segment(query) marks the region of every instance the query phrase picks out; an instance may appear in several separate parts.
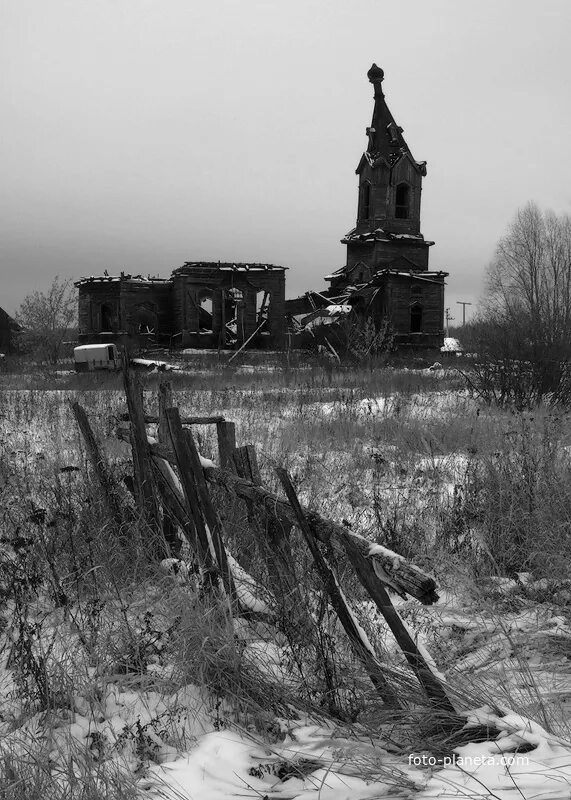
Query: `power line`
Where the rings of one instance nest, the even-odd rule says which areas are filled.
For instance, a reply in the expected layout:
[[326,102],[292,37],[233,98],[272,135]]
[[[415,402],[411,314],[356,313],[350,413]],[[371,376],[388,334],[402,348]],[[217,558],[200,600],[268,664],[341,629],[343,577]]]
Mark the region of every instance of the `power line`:
[[465,309],[467,305],[472,305],[472,303],[463,301],[456,301],[457,303],[463,306],[463,314],[462,323],[463,327],[465,325],[466,317],[466,313]]
[[449,323],[455,319],[450,313],[450,308],[446,308],[445,310],[446,330],[446,335],[449,339]]

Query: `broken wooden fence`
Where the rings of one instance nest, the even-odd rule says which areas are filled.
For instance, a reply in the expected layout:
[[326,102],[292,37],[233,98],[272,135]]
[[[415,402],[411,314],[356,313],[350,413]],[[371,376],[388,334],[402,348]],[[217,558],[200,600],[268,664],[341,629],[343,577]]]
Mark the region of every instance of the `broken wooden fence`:
[[[267,521],[269,573],[277,578],[282,592],[295,598],[296,580],[288,534],[294,524],[302,532],[330,601],[344,628],[357,658],[362,662],[376,690],[387,704],[397,707],[406,705],[389,682],[382,664],[356,621],[333,570],[321,550],[320,542],[345,555],[360,582],[386,621],[411,668],[432,705],[453,720],[459,719],[442,683],[433,672],[393,606],[385,586],[430,605],[438,599],[434,580],[401,556],[376,546],[347,528],[301,506],[286,470],[276,470],[288,500],[282,499],[263,487],[253,446],[236,447],[235,425],[221,416],[181,416],[173,401],[170,385],[164,382],[159,389],[159,416],[144,414],[142,388],[135,375],[126,369],[124,381],[128,412],[121,417],[129,426],[118,430],[119,437],[131,442],[137,504],[145,520],[152,528],[163,531],[167,540],[172,540],[173,530],[180,529],[204,571],[206,587],[220,590],[228,599],[232,610],[247,614],[249,609],[241,608],[226,548],[223,524],[210,496],[208,484],[223,487],[246,502],[249,520],[260,517]],[[76,403],[71,406],[87,446],[91,462],[114,519],[122,517],[104,453],[98,446],[83,409]],[[193,425],[216,425],[220,467],[204,461],[199,454],[191,430]],[[158,426],[156,439],[149,437],[146,427],[150,423]]]

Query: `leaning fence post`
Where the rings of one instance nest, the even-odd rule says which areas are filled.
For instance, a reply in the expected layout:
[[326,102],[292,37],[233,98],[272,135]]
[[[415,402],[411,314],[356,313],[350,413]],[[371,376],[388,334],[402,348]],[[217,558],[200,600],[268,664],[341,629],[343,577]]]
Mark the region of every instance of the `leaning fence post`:
[[197,538],[197,533],[193,518],[185,504],[185,498],[176,485],[170,465],[163,459],[157,456],[152,456],[152,465],[163,508],[163,523],[168,519],[172,521],[174,527],[179,526],[192,549],[195,557],[199,558],[202,552]]
[[[170,381],[165,380],[161,380],[158,391],[158,418],[157,437],[159,444],[168,445],[170,441],[168,422],[166,415],[166,409],[173,406],[172,387]],[[163,513],[162,519],[162,527],[163,535],[173,555],[177,556],[180,552],[182,542],[177,534],[176,525],[174,521],[171,508],[171,513]],[[161,497],[163,501],[163,512],[165,511],[165,503],[169,504],[169,498],[168,491],[162,482],[160,489]]]
[[201,463],[191,432],[183,430],[178,409],[177,407],[166,409],[166,413],[172,445],[175,455],[180,479],[188,506],[193,518],[201,548],[201,554],[203,562],[212,575],[212,582],[217,582],[213,570],[217,568],[220,574],[229,599],[235,599],[235,589],[222,540],[220,523],[210,501]]
[[346,553],[360,581],[371,597],[387,623],[405,657],[432,704],[440,711],[447,715],[451,715],[451,722],[458,719],[457,713],[444,688],[433,672],[403,623],[393,605],[387,592],[377,576],[370,559],[364,558],[352,537],[348,533],[341,538]]
[[168,444],[170,440],[168,424],[166,416],[166,409],[173,406],[172,385],[170,381],[164,380],[160,382],[158,392],[158,406],[159,410],[158,417],[158,424],[157,437],[160,444]]
[[71,408],[85,443],[86,451],[99,483],[111,515],[117,524],[121,525],[125,520],[122,501],[118,496],[117,488],[111,476],[107,461],[95,437],[84,408],[77,402],[70,402]]
[[358,626],[352,612],[347,603],[333,571],[325,558],[320,551],[313,533],[301,507],[294,488],[286,470],[278,467],[276,471],[295,515],[299,527],[313,557],[318,572],[328,593],[330,600],[349,639],[356,655],[363,664],[375,688],[384,701],[389,705],[402,708],[402,704],[394,690],[388,682],[370,644]]
[[141,504],[145,519],[152,529],[158,532],[160,530],[158,506],[154,488],[153,474],[151,469],[148,439],[145,425],[142,387],[125,361],[123,371],[124,385],[130,421],[131,441],[135,479],[135,485],[137,498]]
[[[270,578],[277,589],[281,590],[284,599],[302,605],[298,583],[294,568],[294,561],[288,537],[288,533],[293,525],[264,514],[256,513],[256,503],[251,500],[246,500],[249,521],[263,528],[267,538],[265,543],[264,553]],[[261,487],[262,481],[254,445],[246,445],[236,448],[233,454],[233,461],[238,476],[246,479],[256,486]]]

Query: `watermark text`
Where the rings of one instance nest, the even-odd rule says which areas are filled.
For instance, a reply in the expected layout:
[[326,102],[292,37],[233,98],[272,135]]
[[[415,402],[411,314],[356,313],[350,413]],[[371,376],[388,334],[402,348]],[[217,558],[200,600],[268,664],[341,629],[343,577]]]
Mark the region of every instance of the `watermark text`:
[[456,766],[469,770],[477,767],[491,765],[509,767],[529,765],[529,757],[523,755],[511,754],[507,754],[472,756],[464,756],[453,754],[446,756],[437,756],[426,754],[422,754],[418,755],[412,754],[408,756],[409,765],[421,767],[433,767],[438,766],[443,767]]

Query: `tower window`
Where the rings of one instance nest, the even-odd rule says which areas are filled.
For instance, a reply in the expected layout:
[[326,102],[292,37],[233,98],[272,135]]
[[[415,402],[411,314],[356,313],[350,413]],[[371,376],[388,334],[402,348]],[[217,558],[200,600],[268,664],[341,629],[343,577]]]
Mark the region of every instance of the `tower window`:
[[360,207],[360,211],[359,215],[360,219],[369,219],[370,215],[370,191],[371,187],[369,183],[367,181],[361,185]]
[[395,217],[398,219],[409,219],[410,194],[410,189],[409,185],[405,183],[397,184],[396,190],[395,209]]

